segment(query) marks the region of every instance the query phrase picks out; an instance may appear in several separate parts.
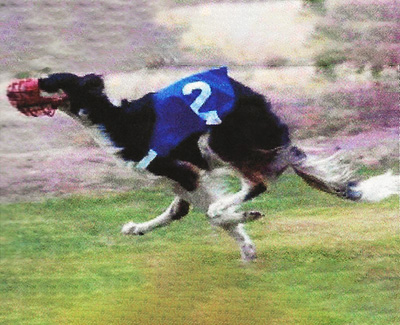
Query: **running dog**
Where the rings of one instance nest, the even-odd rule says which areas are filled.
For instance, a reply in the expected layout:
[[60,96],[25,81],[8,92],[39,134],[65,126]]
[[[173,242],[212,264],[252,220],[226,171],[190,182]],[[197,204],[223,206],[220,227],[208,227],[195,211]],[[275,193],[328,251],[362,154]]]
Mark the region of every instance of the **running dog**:
[[[245,223],[261,218],[262,214],[256,211],[240,211],[240,204],[256,197],[266,191],[268,182],[275,180],[289,167],[311,186],[328,193],[353,201],[372,201],[382,199],[399,192],[398,177],[389,173],[362,181],[355,179],[350,169],[338,163],[336,158],[319,159],[307,154],[301,149],[292,144],[287,126],[272,111],[271,104],[261,95],[230,77],[225,67],[202,72],[183,79],[157,92],[149,93],[137,100],[116,102],[106,94],[104,76],[93,74],[79,76],[69,73],[57,73],[44,78],[15,83],[9,87],[8,96],[11,103],[27,115],[53,115],[56,107],[62,102],[67,102],[67,113],[77,117],[87,125],[96,125],[118,151],[118,156],[126,161],[136,163],[136,167],[172,180],[176,197],[164,213],[149,221],[142,223],[129,222],[121,228],[124,235],[142,235],[158,227],[164,226],[187,215],[191,205],[196,206],[206,213],[211,223],[224,229],[239,244],[242,259],[246,261],[256,259],[255,247],[244,228]],[[223,164],[237,172],[243,184],[239,192],[231,194],[217,190],[218,168]],[[51,93],[63,92],[49,106],[50,100],[38,95],[40,91]],[[36,103],[31,94],[20,96],[28,88],[37,95]]]

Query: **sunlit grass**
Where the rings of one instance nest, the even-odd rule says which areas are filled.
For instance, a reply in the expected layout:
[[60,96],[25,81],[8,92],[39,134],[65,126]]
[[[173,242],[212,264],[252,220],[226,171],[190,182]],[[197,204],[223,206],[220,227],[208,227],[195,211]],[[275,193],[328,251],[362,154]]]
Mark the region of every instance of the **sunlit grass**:
[[205,217],[195,210],[182,221],[141,237],[125,237],[119,234],[121,225],[128,220],[144,221],[162,212],[172,199],[171,193],[163,186],[106,197],[74,197],[37,203],[2,205],[1,210],[1,322],[15,324],[342,324],[387,324],[399,322],[400,254],[398,199],[393,198],[378,204],[357,204],[340,200],[310,189],[293,175],[286,175],[269,192],[244,207],[262,210],[267,216],[247,227],[257,246],[259,258],[256,263],[245,265],[239,260],[239,252],[232,240],[220,230],[210,227]]

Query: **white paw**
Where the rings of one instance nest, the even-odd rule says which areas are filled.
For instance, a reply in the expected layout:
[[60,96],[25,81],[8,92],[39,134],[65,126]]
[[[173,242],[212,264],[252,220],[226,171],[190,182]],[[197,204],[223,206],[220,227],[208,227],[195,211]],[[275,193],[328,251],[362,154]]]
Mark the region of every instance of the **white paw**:
[[251,244],[246,244],[241,247],[241,256],[243,261],[246,262],[252,261],[256,259],[257,257],[256,253],[255,246]]
[[122,227],[121,233],[125,235],[144,235],[144,232],[138,224],[131,222],[129,222]]

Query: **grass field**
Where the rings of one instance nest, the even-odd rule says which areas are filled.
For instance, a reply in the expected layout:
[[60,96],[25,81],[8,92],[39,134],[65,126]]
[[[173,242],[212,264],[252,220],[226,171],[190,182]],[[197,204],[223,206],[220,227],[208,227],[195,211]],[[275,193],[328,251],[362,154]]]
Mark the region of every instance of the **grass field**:
[[398,201],[395,197],[378,204],[354,204],[311,190],[293,175],[284,175],[279,183],[268,193],[245,206],[266,212],[266,217],[247,226],[258,248],[258,262],[244,265],[240,262],[238,249],[230,238],[219,230],[211,228],[203,215],[195,211],[180,222],[141,237],[125,237],[119,234],[121,225],[129,220],[144,221],[161,212],[171,201],[172,194],[163,186],[104,197],[77,196],[65,199],[54,199],[39,203],[1,205],[1,310],[0,323],[9,324],[349,324],[394,324],[400,322],[400,253]]

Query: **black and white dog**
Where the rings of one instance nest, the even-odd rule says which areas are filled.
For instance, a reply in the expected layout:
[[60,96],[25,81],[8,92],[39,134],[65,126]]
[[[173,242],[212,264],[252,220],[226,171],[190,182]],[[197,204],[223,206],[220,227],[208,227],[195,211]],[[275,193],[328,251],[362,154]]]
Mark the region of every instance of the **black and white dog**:
[[[287,126],[272,112],[270,103],[261,95],[229,77],[225,68],[208,71],[183,79],[171,86],[133,101],[123,100],[117,104],[106,95],[104,79],[101,75],[90,74],[82,77],[68,73],[53,74],[38,81],[40,89],[49,93],[64,91],[69,97],[68,111],[82,119],[100,127],[119,150],[118,156],[126,161],[138,163],[138,167],[160,176],[164,176],[173,181],[176,197],[165,212],[148,222],[138,223],[129,222],[123,226],[122,233],[128,235],[142,235],[158,227],[164,226],[187,215],[191,204],[203,209],[212,224],[223,228],[239,245],[243,260],[253,260],[256,256],[255,247],[244,229],[244,223],[260,218],[263,214],[255,211],[243,212],[238,209],[242,203],[255,197],[266,191],[267,182],[275,179],[290,167],[310,185],[326,192],[351,200],[380,200],[398,192],[398,178],[389,173],[363,181],[355,181],[348,169],[336,163],[335,159],[315,159],[291,143]],[[219,193],[215,189],[217,168],[222,162],[238,172],[242,180],[242,189],[235,194]]]

